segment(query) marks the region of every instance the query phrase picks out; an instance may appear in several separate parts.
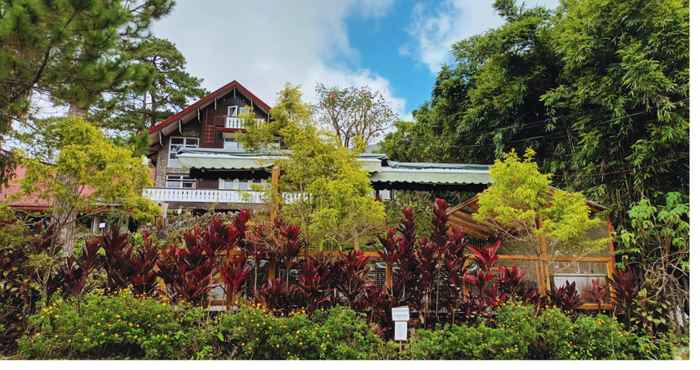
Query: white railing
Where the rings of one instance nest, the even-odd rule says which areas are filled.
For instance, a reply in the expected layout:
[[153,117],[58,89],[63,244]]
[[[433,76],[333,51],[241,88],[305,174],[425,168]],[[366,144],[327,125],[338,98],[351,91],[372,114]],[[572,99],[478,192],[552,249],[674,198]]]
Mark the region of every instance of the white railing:
[[[236,117],[226,117],[226,119],[225,128],[230,129],[240,129],[244,128],[245,124],[244,120],[242,118]],[[257,126],[258,125],[265,121],[261,119],[258,118],[254,120]]]
[[[256,191],[236,190],[200,189],[157,188],[145,188],[143,191],[143,196],[156,202],[182,202],[205,203],[233,203],[256,204],[263,204],[266,200],[266,196],[265,192]],[[302,195],[299,193],[283,193],[282,195],[285,203],[292,203],[300,199]]]

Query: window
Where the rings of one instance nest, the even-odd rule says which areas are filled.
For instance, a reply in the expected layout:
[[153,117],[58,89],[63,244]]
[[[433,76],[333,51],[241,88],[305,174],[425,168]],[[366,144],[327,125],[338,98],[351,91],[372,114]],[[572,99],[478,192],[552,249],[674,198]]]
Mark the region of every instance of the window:
[[177,188],[192,189],[196,188],[195,180],[186,175],[167,175],[166,186],[168,188]]
[[168,167],[179,167],[177,160],[177,152],[182,148],[198,148],[199,144],[199,139],[194,137],[171,137],[170,142],[169,152]]
[[233,138],[224,138],[224,149],[227,150],[237,152],[244,151],[242,145],[237,141]]
[[231,179],[220,179],[219,185],[219,189],[226,190],[235,190],[250,191],[254,190],[253,188],[253,184],[262,184],[264,180],[260,179],[247,180]]
[[228,106],[227,109],[227,116],[230,117],[237,117],[238,115],[238,113],[239,107],[234,105],[235,106]]

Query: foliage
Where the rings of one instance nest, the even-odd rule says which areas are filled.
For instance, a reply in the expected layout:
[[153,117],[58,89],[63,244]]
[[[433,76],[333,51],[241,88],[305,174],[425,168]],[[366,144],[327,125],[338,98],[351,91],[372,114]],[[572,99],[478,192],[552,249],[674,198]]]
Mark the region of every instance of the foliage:
[[27,263],[31,252],[28,243],[27,228],[10,208],[4,205],[0,205],[0,329],[0,353],[4,355],[13,352],[16,348],[16,339],[23,333],[26,323],[26,318],[33,308],[33,296],[37,294],[36,288],[32,283],[32,274]]
[[493,323],[481,322],[474,326],[460,325],[452,325],[433,330],[418,329],[415,337],[409,343],[405,358],[412,359],[600,359],[670,359],[671,350],[664,341],[655,341],[644,335],[639,336],[624,330],[618,322],[608,316],[600,315],[593,317],[583,315],[574,321],[557,309],[546,309],[538,317],[531,306],[507,304],[498,308]]
[[259,309],[243,306],[239,312],[223,314],[215,323],[214,357],[221,359],[343,359],[367,359],[374,358],[383,344],[382,340],[370,330],[365,320],[355,312],[346,308],[338,307],[325,311],[318,311],[311,317],[299,313],[284,317],[275,317]]
[[[492,185],[479,195],[479,208],[474,216],[476,220],[492,224],[506,237],[525,241],[532,245],[539,245],[539,238],[543,238],[552,250],[560,250],[568,255],[584,255],[600,248],[609,242],[607,238],[591,239],[588,233],[601,225],[601,221],[590,216],[590,210],[582,194],[555,189],[550,186],[550,175],[540,173],[534,159],[534,151],[528,149],[522,159],[513,151],[505,155],[502,160],[497,160],[491,168]],[[537,254],[543,253],[537,248]]]
[[311,247],[318,250],[340,250],[352,248],[358,249],[374,239],[383,227],[385,216],[383,205],[373,199],[368,173],[362,169],[356,158],[357,153],[352,152],[316,129],[310,120],[310,107],[302,102],[298,88],[287,86],[280,94],[280,99],[271,113],[272,119],[282,127],[279,131],[284,145],[291,150],[290,158],[278,161],[282,172],[280,190],[288,192],[299,192],[305,195],[298,200],[283,207],[282,213],[289,222],[299,225]]
[[202,309],[182,307],[176,308],[149,298],[136,298],[126,291],[114,296],[95,294],[88,294],[79,301],[71,299],[66,301],[60,300],[46,307],[40,312],[30,318],[30,324],[27,334],[19,341],[19,357],[27,359],[188,359],[196,348],[195,339],[200,337],[199,330],[206,315]]
[[7,134],[11,120],[25,118],[33,104],[34,94],[45,94],[54,101],[69,104],[79,110],[85,110],[103,94],[111,91],[127,81],[142,81],[150,78],[150,70],[134,60],[130,52],[133,46],[145,38],[153,21],[169,13],[175,2],[167,0],[110,1],[3,1],[1,6],[0,33],[0,84],[4,87],[0,98],[0,134]]
[[322,84],[318,84],[315,89],[320,101],[314,108],[320,123],[333,132],[342,145],[347,148],[354,146],[361,151],[367,143],[380,136],[398,117],[381,93],[366,86],[341,88],[336,86],[326,86]]
[[[667,303],[666,307],[662,307],[660,315],[653,313],[651,319],[662,320],[677,333],[687,329],[687,320],[683,314],[689,314],[689,205],[687,199],[681,193],[674,192],[666,194],[665,204],[653,205],[649,199],[643,199],[632,206],[629,212],[631,227],[622,231],[620,235],[623,251],[629,255],[631,262],[638,265],[642,275],[642,288],[646,294],[645,299],[652,302]],[[631,290],[631,276],[619,276],[620,286]],[[679,315],[676,310],[683,310]],[[631,297],[635,292],[629,291]]]
[[143,68],[146,78],[135,81],[126,81],[116,88],[116,92],[101,99],[90,113],[90,118],[104,127],[132,133],[137,133],[154,126],[157,122],[183,109],[195,98],[200,98],[206,94],[206,90],[201,87],[202,80],[187,73],[185,66],[186,62],[185,58],[171,41],[152,36],[148,36],[133,46],[128,55],[130,60]]
[[143,235],[143,244],[137,248],[129,241],[129,233],[120,231],[118,226],[113,226],[94,241],[100,244],[104,250],[104,260],[103,265],[107,275],[106,288],[107,292],[115,292],[131,286],[135,294],[153,295],[156,288],[156,276],[155,267],[158,260],[158,250],[152,237],[148,234]]
[[142,197],[141,189],[150,184],[150,177],[147,166],[127,149],[113,144],[105,138],[101,131],[82,119],[74,116],[48,121],[45,134],[49,143],[47,158],[55,158],[52,164],[45,163],[39,159],[25,159],[23,164],[27,167],[27,175],[22,181],[23,192],[34,194],[53,203],[55,208],[55,225],[63,225],[70,220],[70,215],[95,212],[99,205],[109,206],[118,205],[120,207],[110,208],[110,212],[132,217],[138,220],[148,220],[158,214],[158,207],[152,202]]
[[505,20],[501,26],[455,43],[452,52],[456,63],[444,67],[437,75],[431,98],[413,113],[415,122],[399,122],[396,132],[388,134],[383,143],[384,150],[393,160],[490,163],[512,148],[520,152],[531,146],[539,153],[538,161],[544,170],[554,174],[555,185],[583,190],[588,197],[610,206],[615,225],[625,224],[627,206],[643,197],[657,198],[658,194],[674,191],[689,194],[688,146],[689,116],[689,6],[684,0],[629,0],[610,2],[606,0],[566,0],[555,12],[542,7],[527,8],[516,6],[516,1],[496,1],[494,7]]
[[576,283],[567,280],[563,286],[555,287],[549,294],[551,300],[553,304],[560,308],[565,312],[571,315],[575,314],[577,308],[581,306],[582,302],[581,297],[576,288]]

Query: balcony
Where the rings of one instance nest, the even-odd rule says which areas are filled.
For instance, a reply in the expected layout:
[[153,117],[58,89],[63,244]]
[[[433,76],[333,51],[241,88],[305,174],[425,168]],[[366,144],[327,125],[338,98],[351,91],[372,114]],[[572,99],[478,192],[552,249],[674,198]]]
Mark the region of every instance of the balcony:
[[[142,191],[144,197],[159,203],[174,203],[178,202],[187,203],[220,203],[224,204],[228,203],[249,204],[264,204],[266,201],[266,193],[258,191],[234,190],[202,189],[161,188],[146,188]],[[293,203],[301,198],[301,193],[283,193],[283,198],[285,203]]]
[[[241,129],[245,128],[245,123],[243,119],[238,117],[226,117],[225,128],[228,129]],[[258,118],[254,120],[256,124],[257,125],[261,124],[265,120]]]

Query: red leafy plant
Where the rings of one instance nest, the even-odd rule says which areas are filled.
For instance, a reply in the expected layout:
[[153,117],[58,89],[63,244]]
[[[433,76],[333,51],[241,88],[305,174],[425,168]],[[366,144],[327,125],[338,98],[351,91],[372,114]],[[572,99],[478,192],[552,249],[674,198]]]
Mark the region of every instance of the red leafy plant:
[[553,289],[549,294],[549,298],[554,305],[560,308],[564,312],[573,315],[575,314],[577,309],[581,306],[582,302],[581,297],[576,288],[576,283],[566,280],[564,285]]

